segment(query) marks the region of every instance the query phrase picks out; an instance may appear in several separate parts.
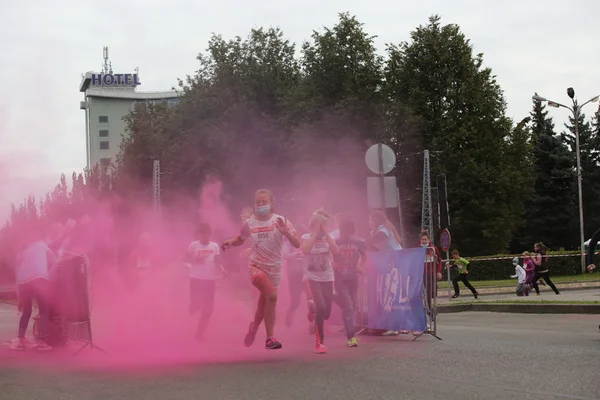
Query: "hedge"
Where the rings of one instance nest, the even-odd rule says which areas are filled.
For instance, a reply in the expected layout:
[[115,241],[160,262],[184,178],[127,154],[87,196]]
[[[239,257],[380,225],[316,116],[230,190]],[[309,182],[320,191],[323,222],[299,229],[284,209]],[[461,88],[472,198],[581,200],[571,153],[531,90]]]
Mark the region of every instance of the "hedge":
[[[518,257],[520,265],[524,265],[522,255],[499,254],[501,255],[496,255],[472,257],[464,256],[469,262],[469,278],[475,280],[495,280],[506,279],[515,274],[515,269],[512,261],[514,257]],[[549,252],[548,266],[551,275],[560,276],[564,276],[581,274],[581,264],[580,253],[576,252],[566,252]],[[452,278],[456,273],[456,268],[452,268],[451,274]],[[503,258],[499,260],[495,260],[495,258]]]

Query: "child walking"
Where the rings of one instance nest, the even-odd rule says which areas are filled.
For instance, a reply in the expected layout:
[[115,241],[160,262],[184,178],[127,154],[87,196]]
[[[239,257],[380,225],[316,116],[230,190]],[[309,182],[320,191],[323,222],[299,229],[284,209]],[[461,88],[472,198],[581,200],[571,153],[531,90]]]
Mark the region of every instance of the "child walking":
[[518,284],[516,288],[516,292],[517,296],[529,296],[529,290],[530,292],[529,284],[527,284],[527,276],[526,271],[523,267],[519,265],[519,261],[516,256],[513,260],[513,264],[515,268],[515,275],[512,275],[511,278],[518,278]]
[[[304,277],[308,284],[314,305],[315,313],[314,317],[315,321],[316,343],[315,352],[322,355],[328,351],[324,344],[324,321],[329,319],[331,312],[333,297],[333,293],[334,273],[332,263],[332,255],[338,254],[338,247],[335,241],[327,230],[329,215],[320,209],[312,215],[309,225],[311,233],[305,234],[301,237],[301,241],[300,248],[306,256],[304,273]],[[311,318],[311,313],[309,313],[309,321]]]
[[225,272],[220,261],[220,249],[218,244],[210,240],[212,232],[210,225],[202,223],[198,226],[197,233],[198,240],[191,243],[188,248],[186,258],[190,265],[190,299],[189,310],[191,314],[201,311],[201,316],[196,330],[195,337],[198,341],[203,341],[204,334],[214,310],[214,302],[216,285],[216,281],[224,276]]
[[454,263],[458,268],[458,272],[457,276],[452,279],[453,286],[455,294],[451,298],[458,298],[460,295],[460,289],[458,285],[458,281],[462,281],[465,286],[471,291],[476,299],[478,299],[478,293],[474,287],[470,283],[468,277],[468,269],[469,261],[461,257],[457,249],[452,252],[452,256]]
[[359,274],[363,273],[366,262],[366,246],[364,241],[355,237],[355,226],[353,222],[347,219],[339,222],[339,238],[335,241],[340,251],[334,255],[334,269],[336,296],[336,302],[342,309],[344,323],[348,347],[358,347],[358,342],[355,336],[356,333],[354,321],[355,311],[358,306],[358,296]]

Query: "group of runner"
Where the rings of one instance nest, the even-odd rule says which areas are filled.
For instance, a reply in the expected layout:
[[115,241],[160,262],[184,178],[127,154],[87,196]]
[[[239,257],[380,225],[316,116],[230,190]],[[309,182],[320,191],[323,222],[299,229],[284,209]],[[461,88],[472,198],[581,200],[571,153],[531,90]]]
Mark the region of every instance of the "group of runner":
[[[338,303],[342,309],[348,348],[358,346],[353,315],[357,305],[359,278],[366,262],[366,251],[368,247],[378,250],[388,250],[401,249],[399,234],[383,212],[377,210],[371,214],[370,220],[373,229],[370,239],[363,241],[355,236],[355,225],[347,216],[340,214],[335,217],[322,209],[316,210],[308,222],[308,231],[300,235],[289,220],[275,212],[275,200],[271,191],[262,188],[255,193],[254,210],[245,213],[241,229],[237,235],[218,246],[205,235],[189,246],[188,253],[191,280],[190,309],[203,311],[195,337],[201,340],[212,311],[214,295],[214,278],[223,271],[218,260],[220,253],[232,247],[241,246],[250,239],[251,245],[247,253],[249,279],[260,295],[253,320],[249,324],[244,343],[248,348],[254,344],[260,325],[264,322],[266,334],[265,349],[282,349],[282,344],[275,337],[275,320],[277,300],[277,290],[281,282],[284,260],[288,264],[291,302],[286,314],[286,325],[291,326],[294,314],[300,305],[302,293],[306,293],[308,298],[308,320],[316,339],[315,352],[319,354],[326,353],[324,324],[331,316],[333,302]],[[198,234],[206,233],[210,228],[202,224]],[[334,223],[338,228],[332,231]]]

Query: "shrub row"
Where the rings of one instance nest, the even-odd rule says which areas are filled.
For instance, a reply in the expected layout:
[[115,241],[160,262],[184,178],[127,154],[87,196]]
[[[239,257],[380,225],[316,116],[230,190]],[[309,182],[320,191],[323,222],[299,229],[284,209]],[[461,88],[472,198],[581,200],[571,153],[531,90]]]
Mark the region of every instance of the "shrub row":
[[[522,256],[518,255],[501,254],[497,255],[474,257],[464,257],[470,262],[469,267],[469,278],[475,280],[495,280],[506,279],[515,274],[515,269],[512,263],[513,257],[518,257],[520,265],[524,265]],[[581,263],[580,254],[576,252],[549,252],[548,266],[551,275],[558,276],[564,276],[581,274]],[[451,273],[453,277],[456,272],[454,267]],[[499,260],[488,260],[491,258],[504,258]]]

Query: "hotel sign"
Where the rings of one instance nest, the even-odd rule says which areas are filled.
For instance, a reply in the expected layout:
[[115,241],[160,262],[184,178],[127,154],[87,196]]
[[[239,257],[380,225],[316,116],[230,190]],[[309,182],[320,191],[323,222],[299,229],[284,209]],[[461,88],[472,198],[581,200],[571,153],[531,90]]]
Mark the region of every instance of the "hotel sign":
[[135,87],[140,85],[138,74],[92,74],[91,79],[91,86],[112,87]]

